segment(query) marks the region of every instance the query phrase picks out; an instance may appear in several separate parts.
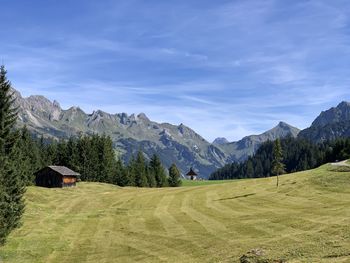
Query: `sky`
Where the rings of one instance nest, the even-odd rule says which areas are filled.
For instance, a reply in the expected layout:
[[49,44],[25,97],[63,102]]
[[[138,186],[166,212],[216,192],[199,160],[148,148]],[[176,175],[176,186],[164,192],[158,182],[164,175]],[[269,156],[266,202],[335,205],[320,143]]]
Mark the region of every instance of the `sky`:
[[25,96],[40,94],[57,101],[66,109],[72,106],[78,106],[88,113],[98,109],[111,113],[144,113],[153,121],[188,125],[210,142],[217,137],[225,137],[232,142],[248,135],[261,133],[284,121],[299,128],[307,128],[320,112],[350,98],[350,2],[346,0],[308,0],[243,0],[239,1],[207,0],[146,0],[85,0],[65,1],[43,0],[22,1],[18,0],[0,0],[1,16],[0,58],[8,70],[8,77],[15,88]]

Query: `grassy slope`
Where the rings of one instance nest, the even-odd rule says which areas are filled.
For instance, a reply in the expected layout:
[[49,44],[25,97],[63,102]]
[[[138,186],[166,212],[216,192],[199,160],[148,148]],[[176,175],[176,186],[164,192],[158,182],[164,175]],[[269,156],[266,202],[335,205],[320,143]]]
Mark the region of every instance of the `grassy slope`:
[[23,226],[11,234],[7,244],[0,251],[0,257],[6,262],[194,262],[236,262],[243,253],[255,248],[262,248],[269,259],[288,259],[288,262],[349,262],[350,256],[350,172],[330,172],[328,165],[315,170],[280,177],[281,186],[276,190],[275,178],[245,180],[213,185],[160,189],[119,188],[111,185],[92,183],[80,183],[76,189],[50,189],[30,187],[26,193],[27,205]]
[[208,185],[219,184],[232,182],[235,180],[192,180],[182,180],[182,186],[186,187],[187,186],[201,186]]

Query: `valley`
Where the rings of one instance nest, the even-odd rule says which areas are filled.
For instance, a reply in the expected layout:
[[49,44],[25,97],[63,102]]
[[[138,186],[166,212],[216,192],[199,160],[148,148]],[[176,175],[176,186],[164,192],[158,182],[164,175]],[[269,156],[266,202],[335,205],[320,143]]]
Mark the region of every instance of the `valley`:
[[173,188],[153,189],[127,187],[123,188],[112,185],[97,183],[79,183],[76,188],[64,189],[49,189],[37,187],[29,187],[25,196],[27,206],[23,219],[23,226],[15,230],[9,237],[6,245],[0,248],[0,258],[5,262],[198,262],[239,262],[240,257],[253,249],[263,252],[262,258],[269,260],[285,260],[289,262],[347,262],[350,255],[350,209],[350,172],[335,172],[329,164],[313,170],[280,176],[280,187],[276,188],[276,178],[255,179],[228,181],[220,184]]
[[201,178],[208,178],[211,173],[228,163],[235,161],[243,161],[255,152],[263,142],[289,136],[296,137],[300,130],[283,122],[270,130],[258,135],[247,136],[236,142],[230,142],[223,140],[215,140],[213,144],[207,141],[192,129],[184,124],[174,125],[167,123],[159,123],[152,121],[143,113],[130,115],[123,113],[111,114],[98,110],[88,114],[78,107],[74,107],[64,110],[57,101],[51,101],[43,96],[34,95],[24,99],[18,91],[14,90],[16,104],[19,108],[18,127],[26,126],[35,136],[53,140],[65,139],[79,135],[104,134],[110,136],[113,141],[115,150],[124,162],[128,162],[140,148],[148,160],[156,152],[159,156],[164,166],[168,167],[174,162],[183,175],[192,167],[198,171]]

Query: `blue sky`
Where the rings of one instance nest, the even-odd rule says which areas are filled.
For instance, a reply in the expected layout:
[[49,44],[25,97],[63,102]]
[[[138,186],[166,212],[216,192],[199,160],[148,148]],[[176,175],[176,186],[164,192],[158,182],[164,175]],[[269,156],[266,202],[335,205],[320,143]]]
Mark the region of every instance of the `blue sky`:
[[1,27],[0,55],[9,71],[9,76],[14,86],[24,95],[39,94],[59,101],[62,107],[79,106],[87,112],[99,109],[112,113],[125,112],[129,114],[143,112],[154,121],[188,125],[209,141],[217,137],[225,137],[232,141],[247,135],[260,133],[274,126],[282,120],[300,128],[306,128],[320,112],[338,104],[341,100],[350,100],[350,2],[338,0],[300,1],[282,0],[202,1],[186,0],[169,1],[105,0],[98,1],[86,0],[64,1],[43,0],[23,1],[1,1]]

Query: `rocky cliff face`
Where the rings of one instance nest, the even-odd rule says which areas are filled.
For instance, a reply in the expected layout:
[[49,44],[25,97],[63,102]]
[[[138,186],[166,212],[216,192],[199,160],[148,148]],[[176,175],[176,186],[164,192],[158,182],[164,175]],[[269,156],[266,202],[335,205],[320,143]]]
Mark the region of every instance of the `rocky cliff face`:
[[193,130],[183,124],[177,125],[153,122],[143,113],[129,115],[125,113],[111,114],[98,110],[88,114],[78,107],[72,107],[66,110],[62,109],[57,101],[52,102],[42,96],[31,96],[24,99],[19,92],[15,91],[16,102],[19,107],[19,126],[26,125],[31,132],[38,135],[57,139],[66,138],[80,134],[91,134],[96,133],[109,135],[113,140],[117,153],[127,162],[140,148],[149,159],[154,153],[159,155],[164,165],[168,167],[175,162],[184,175],[192,167],[198,171],[201,177],[206,178],[215,170],[232,161],[239,161],[254,153],[257,148],[265,141],[287,136],[296,136],[298,129],[281,122],[277,127],[263,134],[245,137],[241,141],[230,143],[222,139],[212,144],[208,142]]
[[337,107],[333,107],[326,111],[321,112],[321,113],[314,121],[310,127],[300,132],[298,137],[306,139],[311,141],[317,143],[329,140],[333,140],[339,138],[346,137],[350,137],[350,103],[345,101],[340,103]]

